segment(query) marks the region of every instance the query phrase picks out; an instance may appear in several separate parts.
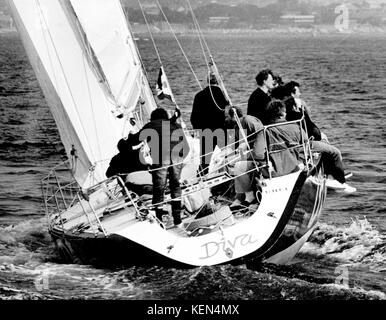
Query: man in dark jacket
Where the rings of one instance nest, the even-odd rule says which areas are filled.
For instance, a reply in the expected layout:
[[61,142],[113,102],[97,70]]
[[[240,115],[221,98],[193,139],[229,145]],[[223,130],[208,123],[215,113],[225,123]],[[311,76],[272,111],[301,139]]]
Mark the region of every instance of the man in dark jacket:
[[151,170],[153,186],[153,197],[152,202],[155,207],[157,218],[162,221],[163,210],[164,194],[166,187],[167,177],[169,180],[169,185],[171,197],[172,214],[175,226],[181,224],[181,194],[180,179],[183,159],[189,154],[189,147],[187,140],[181,127],[176,121],[171,121],[166,110],[162,108],[157,108],[152,112],[150,122],[145,125],[136,135],[138,141],[146,140],[149,146],[152,160]]
[[225,97],[223,92],[219,86],[218,87],[218,82],[214,74],[210,74],[208,78],[208,86],[201,91],[196,94],[194,99],[192,111],[190,119],[193,129],[209,129],[213,131],[217,129],[223,129],[225,121],[225,108],[230,104]]
[[286,117],[287,121],[297,120],[301,119],[304,112],[305,124],[306,122],[307,132],[310,138],[312,135],[314,140],[319,141],[321,140],[321,132],[315,123],[311,120],[310,116],[309,111],[302,100],[300,98],[301,93],[300,92],[300,83],[293,81],[291,81],[284,85],[287,97],[283,100],[286,106]]
[[270,69],[264,69],[257,74],[256,78],[257,88],[251,95],[248,102],[247,114],[253,116],[257,118],[265,125],[267,121],[265,117],[266,112],[265,111],[266,107],[271,100],[269,93],[270,90],[274,89],[275,85],[274,76]]
[[[196,94],[194,99],[192,111],[190,119],[193,129],[200,129],[202,134],[200,138],[201,148],[201,156],[213,152],[213,147],[217,145],[221,148],[226,145],[225,120],[225,109],[229,104],[223,92],[219,86],[215,75],[212,72],[208,77],[208,86]],[[201,158],[201,170],[205,173],[210,162],[211,156],[210,154]],[[214,132],[220,128],[221,132]],[[205,139],[210,139],[214,141],[205,141]],[[209,133],[215,133],[212,135],[207,133],[209,129]]]
[[116,175],[121,175],[124,182],[126,177],[131,172],[147,170],[147,165],[141,162],[139,153],[139,149],[132,149],[135,145],[135,140],[133,135],[129,134],[128,138],[119,140],[117,146],[119,153],[112,158],[106,173],[107,178]]

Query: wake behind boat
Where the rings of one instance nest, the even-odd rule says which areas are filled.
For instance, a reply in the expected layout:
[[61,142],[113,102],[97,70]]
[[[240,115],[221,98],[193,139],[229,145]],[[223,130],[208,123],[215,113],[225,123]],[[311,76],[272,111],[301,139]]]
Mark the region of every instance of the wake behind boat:
[[[264,126],[265,162],[254,167],[251,171],[255,172],[254,189],[257,202],[231,212],[229,205],[234,201],[233,184],[238,177],[232,168],[244,155],[228,146],[213,154],[209,172],[196,176],[200,159],[196,138],[186,131],[191,152],[183,162],[181,199],[186,209],[179,227],[170,226],[167,220],[162,221],[155,215],[150,194],[141,186],[152,184],[148,171],[133,172],[129,185],[119,174],[106,179],[105,174],[109,160],[115,155],[117,142],[133,130],[139,130],[149,119],[151,113],[157,106],[132,34],[120,1],[110,0],[38,0],[9,0],[15,22],[32,65],[55,120],[69,160],[55,167],[43,181],[42,185],[50,233],[62,257],[68,261],[106,265],[159,264],[186,267],[231,263],[235,264],[265,261],[280,264],[289,263],[312,233],[322,210],[326,194],[326,180],[321,162],[315,160],[307,136],[297,145],[278,151],[270,145],[272,129],[284,124]],[[270,160],[279,153],[284,153],[293,148],[298,148],[303,160],[293,172],[274,175]],[[171,195],[167,193],[164,206],[170,209]],[[302,128],[304,119],[291,122]],[[92,6],[93,11],[91,16],[88,9]]]

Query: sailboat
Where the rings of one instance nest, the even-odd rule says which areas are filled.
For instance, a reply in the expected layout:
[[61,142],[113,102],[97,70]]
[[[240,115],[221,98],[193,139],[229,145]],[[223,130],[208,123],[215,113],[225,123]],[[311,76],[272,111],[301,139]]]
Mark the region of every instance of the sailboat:
[[[174,267],[192,267],[208,265],[268,262],[279,264],[289,263],[313,232],[323,207],[326,195],[326,181],[322,166],[314,158],[306,138],[300,146],[304,157],[304,164],[296,171],[275,177],[269,169],[267,175],[256,180],[256,193],[258,202],[254,207],[236,212],[229,210],[229,203],[234,200],[230,194],[217,195],[213,188],[225,185],[231,187],[236,177],[228,170],[228,164],[236,158],[227,159],[220,165],[213,164],[207,175],[197,176],[193,164],[198,163],[193,151],[184,163],[182,199],[187,205],[191,196],[202,196],[212,209],[209,215],[202,216],[186,211],[181,228],[167,227],[167,221],[159,221],[151,207],[151,195],[134,192],[120,175],[106,178],[105,174],[110,160],[117,152],[117,142],[134,130],[138,130],[149,120],[151,112],[158,107],[121,2],[117,0],[7,0],[23,44],[58,128],[68,159],[52,169],[42,183],[42,188],[49,232],[63,261],[101,265],[166,265]],[[274,151],[268,145],[270,125],[264,128],[267,164]],[[191,150],[196,150],[197,140],[190,135]],[[143,180],[149,172],[138,172],[134,177]],[[165,202],[172,200],[168,194]],[[300,128],[302,120],[296,121]]]

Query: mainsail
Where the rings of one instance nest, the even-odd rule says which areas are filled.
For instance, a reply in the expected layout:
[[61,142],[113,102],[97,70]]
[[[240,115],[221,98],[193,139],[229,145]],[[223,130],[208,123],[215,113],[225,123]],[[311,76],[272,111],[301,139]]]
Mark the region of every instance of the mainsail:
[[119,0],[8,0],[14,19],[30,60],[59,130],[61,138],[69,158],[76,156],[73,172],[78,183],[85,188],[105,179],[105,172],[111,157],[117,153],[116,145],[120,138],[126,135],[132,127],[130,120],[138,106],[142,113],[141,118],[145,120],[156,106],[153,95],[145,75],[135,43],[127,24],[126,18]]

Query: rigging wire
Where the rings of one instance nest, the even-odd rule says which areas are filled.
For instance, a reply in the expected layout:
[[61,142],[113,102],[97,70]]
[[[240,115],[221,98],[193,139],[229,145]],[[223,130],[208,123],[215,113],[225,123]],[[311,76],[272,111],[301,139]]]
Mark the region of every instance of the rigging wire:
[[[220,150],[223,151],[227,149],[228,148],[232,148],[230,147],[235,146],[238,144],[242,141],[260,133],[263,129],[260,130],[252,133],[247,136],[245,134],[244,129],[242,133],[245,136],[238,140],[231,143],[221,148],[219,147]],[[172,166],[177,165],[181,165],[183,164],[185,160],[183,160],[181,161],[170,165],[166,165],[160,168],[154,169],[150,169],[147,171],[151,172],[155,170],[166,169]],[[209,152],[204,154],[201,154],[190,159],[194,162],[199,159],[201,159],[209,155],[213,155],[214,151]],[[250,149],[248,152],[252,152]],[[231,151],[230,155],[232,153]]]
[[[126,6],[124,6],[123,0],[120,0],[121,5],[122,9],[125,19],[126,25],[129,31],[131,37],[134,43],[134,34],[130,23]],[[139,59],[139,64],[140,62],[141,69],[146,78],[148,79],[148,75],[143,61],[138,49],[136,45],[134,45],[134,48]],[[141,73],[139,81],[138,78],[136,83],[137,83],[139,87],[141,94],[139,98],[138,97],[137,106],[141,99],[142,99],[146,101],[145,96],[146,98],[146,93],[142,92],[141,82],[142,84],[143,82],[142,75]],[[126,125],[129,119],[126,116],[124,125],[122,129],[122,137],[126,131]],[[135,110],[135,106],[133,113],[137,112]],[[141,113],[142,112],[142,108],[140,108]],[[129,124],[133,127],[134,127],[131,123]],[[132,50],[131,46],[130,44],[130,49]],[[150,87],[149,90],[151,91]],[[144,96],[143,98],[142,95]]]
[[[193,20],[199,35],[200,41],[200,42],[202,41],[205,45],[207,51],[210,56],[212,55],[209,47],[206,41],[198,22],[197,18],[191,5],[190,0],[186,0],[188,4]],[[203,51],[205,51],[204,48]]]
[[[216,78],[218,78],[219,86],[230,106],[232,103],[228,93],[226,89],[220,74],[215,64],[212,54],[203,34],[199,24],[197,18],[191,5],[190,0],[186,0],[191,14],[194,25],[198,33],[198,37],[207,68],[208,71],[207,76],[208,86],[211,96],[212,100],[217,108],[221,111],[225,112],[225,107],[224,109],[219,106],[214,96],[211,84],[210,83],[210,77],[212,72],[211,68],[213,68]],[[207,52],[210,58],[210,62],[207,58],[206,54]],[[205,44],[205,49],[204,47]]]
[[[191,5],[190,0],[186,0],[188,4],[194,24],[198,32],[199,39],[200,43],[208,69],[208,76],[207,74],[209,84],[208,86],[213,101],[216,107],[220,110],[225,112],[226,107],[223,109],[218,105],[213,93],[212,87],[210,83],[211,68],[212,66],[215,75],[219,82],[219,87],[222,91],[225,97],[228,102],[228,104],[232,106],[232,103],[223,81],[221,75],[218,70],[217,66],[215,62],[212,54],[203,34],[198,22],[197,18]],[[252,151],[249,144],[238,116],[236,110],[234,110],[234,114],[238,128],[242,133],[243,139],[245,140],[248,150],[252,155],[252,159],[254,163],[256,169],[258,169],[257,163],[253,156]],[[209,63],[205,54],[205,50],[202,44],[204,44],[208,53],[211,61]]]
[[[163,64],[157,47],[152,33],[150,29],[150,26],[148,22],[142,5],[140,1],[141,0],[138,0],[139,5],[146,24],[150,36],[153,44],[153,46],[156,52],[158,60],[160,64],[161,71],[164,75],[166,78],[166,74],[163,69]],[[176,109],[180,110],[179,106],[174,98],[172,91],[170,91],[171,95],[171,100],[174,104]],[[181,126],[186,129],[186,125],[182,118],[181,117]],[[178,39],[176,39],[178,44],[180,45],[180,50],[184,53],[182,48],[178,41]],[[191,66],[191,69],[193,73],[197,80],[198,80],[193,70]],[[165,19],[167,20],[166,16],[164,14]],[[173,34],[174,34],[173,29],[171,29]],[[190,64],[187,58],[186,58],[189,64],[190,66]],[[162,10],[161,6],[159,10]],[[169,23],[170,29],[171,27]]]
[[[126,8],[123,3],[123,0],[120,0],[123,11],[126,21],[126,25],[128,29],[133,40],[134,42],[134,33],[129,20],[129,16]],[[137,47],[136,45],[135,48],[138,56],[144,73],[147,78],[148,78],[147,69],[146,71],[145,65]]]
[[[121,2],[121,7],[122,5],[124,15],[126,20],[126,24],[132,38],[134,42],[134,33],[131,25],[129,20],[129,16],[127,10],[122,1],[124,0],[120,0]],[[134,44],[135,51],[136,49],[137,57],[139,58],[142,69],[143,72],[147,80],[149,78],[144,62],[137,46],[135,45]],[[156,47],[155,48],[158,59],[160,60],[158,51]],[[150,91],[151,91],[149,84],[147,83],[146,85],[148,86]],[[152,35],[149,30],[150,36],[152,38]],[[143,81],[143,77],[141,77],[141,81]],[[144,17],[144,18],[146,22],[146,17]],[[153,42],[153,47],[154,45],[154,41],[152,40]],[[140,6],[142,5],[139,2]]]
[[140,0],[138,0],[139,5],[146,25],[154,48],[159,62],[161,65],[162,67],[162,61],[160,56],[159,51],[157,47],[152,33],[147,18]]
[[159,0],[156,0],[157,5],[164,18],[174,37],[185,59],[186,60],[191,71],[194,76],[197,83],[201,90],[202,90],[202,86],[191,64],[180,42],[177,37],[175,32],[161,6],[159,2]]
[[205,44],[205,40],[201,33],[201,30],[195,15],[193,9],[189,0],[187,0],[187,1],[191,14],[194,25],[198,33],[198,37],[203,54],[205,61],[207,67],[209,67],[209,62],[207,58],[205,48],[204,49],[204,44],[206,45],[206,49],[210,56],[210,51],[206,43]]
[[[213,56],[201,29],[196,16],[192,7],[191,4],[190,0],[186,0],[188,4],[194,24],[198,32],[198,34],[200,42],[204,55],[205,60],[209,70],[211,65],[215,69],[214,72],[219,79],[219,82],[220,86],[224,92],[225,96],[231,105],[232,105],[232,103],[229,95],[223,82],[223,80],[220,74],[213,58]],[[209,55],[211,61],[209,62],[208,62],[205,54],[205,50],[202,44],[203,42]]]
[[[249,142],[242,126],[239,116],[238,117],[237,112],[234,108],[233,113],[234,111],[234,116],[236,120],[237,124],[242,135],[243,139],[245,142],[248,150],[251,154],[251,157],[254,165],[257,170],[259,170],[259,167],[253,154],[252,149],[249,144]],[[261,130],[259,132],[253,133],[251,135],[255,134],[257,135]],[[267,160],[268,162],[268,159]]]

